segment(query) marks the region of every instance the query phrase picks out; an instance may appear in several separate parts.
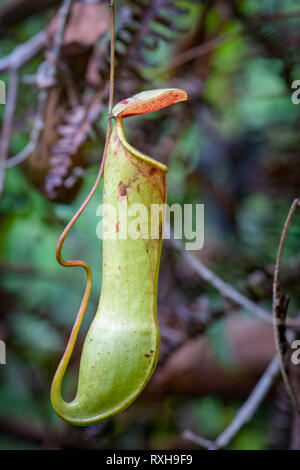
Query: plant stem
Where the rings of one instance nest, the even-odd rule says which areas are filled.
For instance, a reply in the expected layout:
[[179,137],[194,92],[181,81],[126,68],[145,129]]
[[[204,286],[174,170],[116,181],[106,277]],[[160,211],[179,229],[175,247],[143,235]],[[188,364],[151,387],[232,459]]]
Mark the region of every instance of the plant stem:
[[280,267],[283,250],[291,223],[292,219],[297,208],[300,204],[300,199],[296,198],[293,202],[289,210],[281,235],[278,249],[276,257],[276,261],[273,282],[273,316],[274,336],[276,349],[280,362],[280,367],[282,376],[287,392],[294,407],[298,414],[300,414],[300,404],[294,389],[294,387],[290,379],[290,347],[289,342],[286,336],[287,313],[289,297],[282,293],[280,279]]
[[83,203],[64,230],[59,239],[56,250],[56,258],[59,264],[66,267],[81,266],[86,270],[87,280],[85,291],[69,340],[64,354],[59,365],[52,384],[52,390],[54,390],[54,385],[60,385],[72,354],[82,320],[86,310],[91,291],[92,283],[92,273],[90,267],[86,262],[79,260],[65,260],[62,256],[62,250],[64,242],[71,229],[94,195],[96,191],[102,176],[108,147],[111,130],[111,124],[114,93],[114,73],[115,51],[114,24],[114,5],[111,1],[109,5],[110,9],[110,79],[109,94],[108,117],[104,149],[100,168],[95,182],[91,191]]

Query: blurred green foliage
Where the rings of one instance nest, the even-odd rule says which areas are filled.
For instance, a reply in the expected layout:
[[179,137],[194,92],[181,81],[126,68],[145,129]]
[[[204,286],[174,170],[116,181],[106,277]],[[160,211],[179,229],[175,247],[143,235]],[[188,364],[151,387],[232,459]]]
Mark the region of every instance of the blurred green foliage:
[[[178,435],[192,423],[196,431],[212,440],[232,421],[244,398],[228,400],[221,396],[171,396],[158,403],[137,406],[134,413],[128,412],[94,431],[70,430],[55,416],[49,401],[49,387],[59,359],[63,351],[83,294],[85,279],[80,269],[65,270],[55,262],[55,247],[60,234],[91,188],[96,175],[101,147],[96,141],[89,146],[87,160],[94,162],[86,171],[83,185],[73,204],[55,204],[46,200],[30,183],[22,167],[11,168],[6,173],[5,190],[1,200],[0,215],[1,332],[7,344],[7,364],[0,369],[0,429],[4,421],[7,432],[0,434],[0,449],[19,449],[47,447],[54,449],[68,432],[91,448],[150,448],[159,449],[176,448]],[[298,158],[300,107],[293,104],[282,74],[283,66],[282,59],[264,53],[243,31],[243,21],[234,18],[221,21],[219,9],[212,7],[206,21],[206,29],[209,34],[234,34],[233,38],[219,45],[212,53],[199,104],[211,113],[213,133],[201,113],[192,113],[179,130],[169,158],[168,203],[205,203],[205,250],[214,252],[209,265],[225,280],[240,288],[245,287],[245,280],[252,270],[261,270],[274,261],[281,230],[292,199],[297,196],[300,168],[293,163]],[[101,188],[73,229],[64,249],[65,258],[86,260],[93,269],[94,282],[92,296],[80,335],[82,339],[97,307],[101,283],[101,244],[96,236],[96,209],[101,200]],[[35,88],[22,83],[16,113],[16,128],[9,148],[12,155],[24,148],[32,125],[36,94]],[[252,422],[243,428],[230,445],[230,449],[265,449],[268,444],[267,436],[271,410],[267,405],[260,409]],[[1,55],[5,55],[45,27],[53,15],[53,10],[31,17],[13,29],[8,36],[1,39]],[[147,57],[158,66],[145,66],[142,71],[152,88],[164,86],[165,80],[159,73],[160,67],[177,54],[176,43],[160,42],[155,52],[147,51]],[[221,320],[211,327],[207,335],[222,366],[230,371],[234,367],[235,358]],[[159,114],[145,117],[144,123],[154,129],[159,122],[159,135],[170,139],[176,118]],[[284,257],[288,262],[299,252],[300,213],[295,216],[287,241]],[[181,1],[190,10],[187,16],[178,17],[179,25],[196,32],[203,6]],[[247,15],[274,13],[277,2],[242,1],[242,11]],[[214,308],[222,308],[223,302],[218,293],[209,286],[203,287]],[[79,351],[77,351],[68,378],[67,388],[71,390],[76,383]],[[290,286],[292,312],[299,308],[299,286],[295,283]],[[33,74],[43,59],[38,56],[25,66],[21,73]],[[134,143],[137,120],[133,119],[126,129],[130,143]],[[180,85],[192,81],[194,70],[189,69],[180,76]],[[17,422],[27,426],[27,433],[13,432]],[[284,1],[285,10],[294,9],[296,2]],[[271,298],[270,294],[260,300],[269,309]],[[103,129],[106,117],[104,113],[97,124]],[[295,60],[294,75],[299,78],[299,66]],[[300,28],[297,17],[290,29]],[[272,178],[272,170],[278,167],[278,173]],[[0,107],[0,118],[3,119],[4,107]],[[2,74],[1,79],[8,81],[8,74]],[[231,158],[234,149],[239,159]]]

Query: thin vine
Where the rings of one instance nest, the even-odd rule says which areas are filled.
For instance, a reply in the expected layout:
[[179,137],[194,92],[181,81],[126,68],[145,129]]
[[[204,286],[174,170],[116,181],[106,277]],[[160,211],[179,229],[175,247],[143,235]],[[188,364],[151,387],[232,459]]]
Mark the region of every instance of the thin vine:
[[79,330],[86,310],[90,295],[92,286],[92,274],[90,266],[84,261],[80,260],[65,260],[62,255],[62,249],[65,241],[70,231],[94,195],[100,182],[103,172],[111,130],[112,111],[114,96],[114,74],[115,52],[114,0],[110,0],[108,3],[110,10],[110,73],[109,92],[108,115],[104,149],[100,168],[95,182],[89,194],[81,206],[63,231],[58,241],[56,249],[56,258],[59,264],[66,267],[80,266],[86,271],[87,279],[85,291],[65,352],[59,365],[53,381],[52,387],[57,380],[61,380],[66,369],[73,351]]

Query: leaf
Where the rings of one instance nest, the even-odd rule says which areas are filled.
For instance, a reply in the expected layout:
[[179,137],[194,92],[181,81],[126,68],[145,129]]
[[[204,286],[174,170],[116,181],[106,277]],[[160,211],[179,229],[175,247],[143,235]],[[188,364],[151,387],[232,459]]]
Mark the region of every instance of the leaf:
[[[104,35],[107,31],[109,27],[109,13],[107,8],[105,5],[97,3],[89,3],[75,2],[72,8],[69,22],[66,28],[63,41],[62,49],[64,53],[72,54],[80,52],[84,49],[94,46],[95,41]],[[55,34],[60,21],[60,14],[58,13],[53,19],[48,29],[48,43],[51,48]]]

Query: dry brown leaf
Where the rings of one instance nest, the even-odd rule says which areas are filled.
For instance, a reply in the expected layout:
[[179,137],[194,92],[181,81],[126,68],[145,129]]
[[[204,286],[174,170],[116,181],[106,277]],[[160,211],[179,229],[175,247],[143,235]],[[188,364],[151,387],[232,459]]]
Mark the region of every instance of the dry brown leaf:
[[[107,8],[105,5],[96,3],[87,4],[75,2],[72,8],[70,18],[64,34],[62,49],[63,54],[75,55],[82,52],[82,50],[92,47],[98,39],[105,35],[109,27],[109,13]],[[50,49],[53,44],[53,40],[59,23],[59,12],[51,22],[48,29],[48,43]]]
[[86,144],[89,140],[92,126],[103,109],[103,94],[101,93],[86,98],[84,103],[73,108],[68,107],[62,98],[63,90],[57,87],[50,92],[45,118],[45,127],[35,150],[28,159],[27,168],[28,177],[41,192],[49,199],[56,202],[70,203],[75,198],[80,186],[84,172],[85,160],[84,156]]

